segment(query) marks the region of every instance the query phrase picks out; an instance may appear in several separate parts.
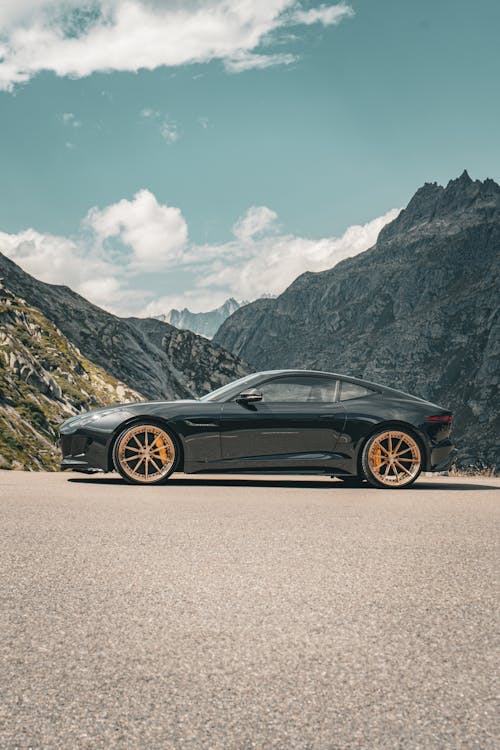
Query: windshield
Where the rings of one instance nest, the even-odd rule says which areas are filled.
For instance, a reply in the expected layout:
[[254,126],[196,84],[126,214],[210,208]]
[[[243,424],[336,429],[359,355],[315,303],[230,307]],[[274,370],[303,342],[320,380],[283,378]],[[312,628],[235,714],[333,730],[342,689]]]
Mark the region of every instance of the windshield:
[[204,402],[219,401],[224,401],[231,397],[233,390],[235,395],[242,391],[242,390],[259,377],[257,374],[253,373],[235,381],[233,381],[211,392],[200,398],[199,400]]

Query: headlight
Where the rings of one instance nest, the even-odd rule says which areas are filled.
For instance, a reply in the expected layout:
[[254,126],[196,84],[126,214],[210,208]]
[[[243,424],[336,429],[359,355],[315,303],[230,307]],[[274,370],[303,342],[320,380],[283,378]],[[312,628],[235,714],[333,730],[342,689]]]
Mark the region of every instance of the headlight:
[[108,409],[85,415],[78,419],[78,426],[80,427],[96,421],[106,416],[115,410],[113,409]]
[[115,411],[115,407],[103,409],[92,412],[74,416],[65,421],[60,426],[58,431],[62,434],[70,434],[80,428],[97,421],[105,417],[114,411]]

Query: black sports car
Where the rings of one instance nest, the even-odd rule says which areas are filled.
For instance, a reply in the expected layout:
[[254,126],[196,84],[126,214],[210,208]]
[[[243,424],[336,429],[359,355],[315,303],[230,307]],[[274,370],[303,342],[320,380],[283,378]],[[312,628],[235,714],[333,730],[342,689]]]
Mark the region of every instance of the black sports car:
[[352,483],[366,480],[376,487],[401,488],[411,485],[422,471],[438,471],[448,469],[457,453],[450,439],[452,413],[424,400],[390,388],[346,376],[314,371],[285,370],[255,373],[226,385],[199,399],[134,403],[96,410],[67,419],[60,427],[63,460],[60,468],[86,472],[117,470],[127,482],[152,485],[165,482],[174,470],[189,473],[209,472],[321,474],[335,476]]

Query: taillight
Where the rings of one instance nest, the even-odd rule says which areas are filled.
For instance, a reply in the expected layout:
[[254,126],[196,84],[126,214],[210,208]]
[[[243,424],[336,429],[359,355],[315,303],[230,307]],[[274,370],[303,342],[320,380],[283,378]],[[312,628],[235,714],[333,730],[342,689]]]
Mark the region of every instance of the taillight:
[[426,417],[425,421],[428,422],[447,424],[448,424],[452,423],[453,417],[454,416],[450,414],[448,415],[434,415]]

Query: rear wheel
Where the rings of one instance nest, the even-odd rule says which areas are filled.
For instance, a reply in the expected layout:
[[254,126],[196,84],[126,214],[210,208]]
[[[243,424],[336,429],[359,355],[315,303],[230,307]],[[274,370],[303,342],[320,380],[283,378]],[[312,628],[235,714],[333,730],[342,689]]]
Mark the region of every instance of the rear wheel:
[[408,487],[416,480],[422,470],[422,454],[420,446],[416,438],[404,430],[390,429],[385,429],[372,436],[365,445],[362,456],[362,468],[368,482],[377,487],[391,489]]
[[116,469],[127,482],[134,484],[160,484],[166,481],[175,468],[178,454],[175,438],[165,429],[154,424],[143,423],[129,427],[122,432],[117,439],[114,447],[113,456]]

